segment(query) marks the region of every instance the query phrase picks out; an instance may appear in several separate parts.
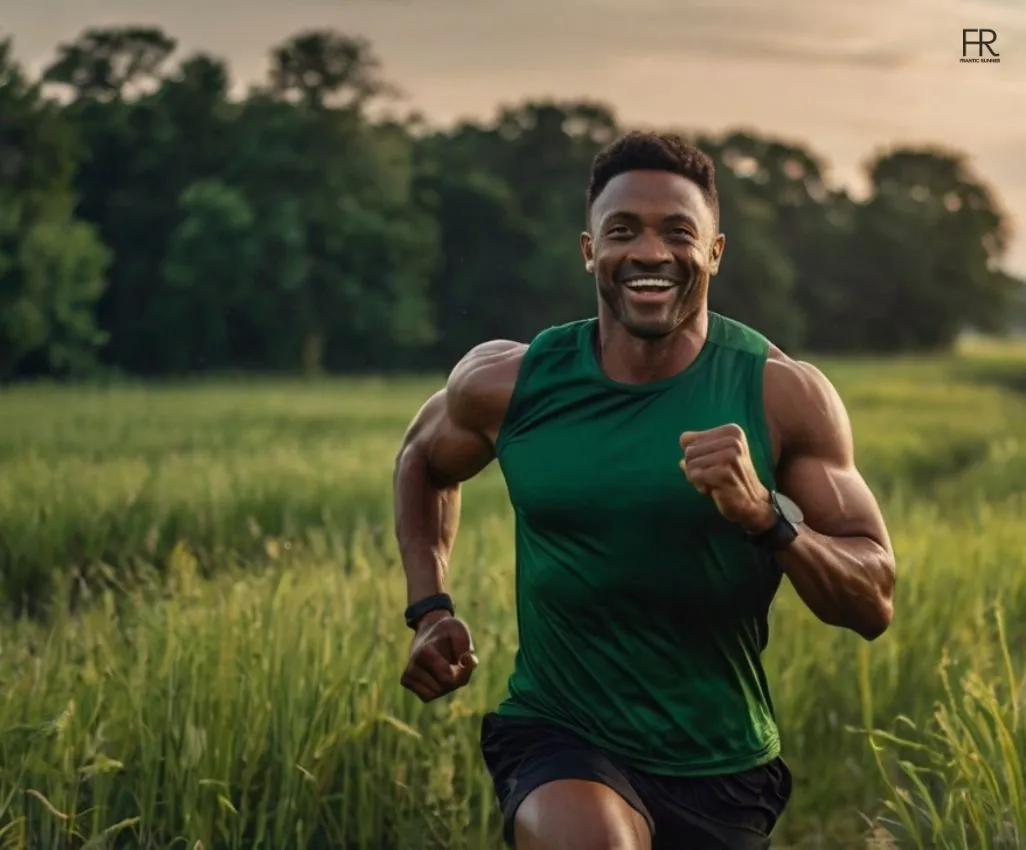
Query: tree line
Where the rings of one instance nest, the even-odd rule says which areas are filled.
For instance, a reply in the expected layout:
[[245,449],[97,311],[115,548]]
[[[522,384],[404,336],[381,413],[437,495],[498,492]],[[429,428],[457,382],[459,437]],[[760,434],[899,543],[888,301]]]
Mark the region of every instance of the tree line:
[[[626,129],[602,102],[536,100],[500,107],[492,120],[432,129],[415,113],[396,117],[394,86],[366,39],[326,29],[299,32],[270,50],[266,80],[234,98],[229,66],[206,52],[177,57],[177,39],[156,27],[89,28],[57,51],[38,79],[30,79],[15,56],[13,39],[0,40],[0,379],[121,373],[150,376],[229,371],[304,372],[448,368],[471,345],[494,336],[526,340],[544,326],[595,313],[595,287],[583,271],[578,245],[589,164],[598,149]],[[870,194],[858,199],[829,182],[825,160],[804,146],[740,131],[716,136],[684,131],[716,160],[727,255],[711,294],[711,306],[760,329],[785,348],[829,352],[903,352],[944,349],[967,327],[1001,333],[1022,308],[1024,285],[1001,269],[1011,232],[994,190],[980,179],[963,153],[938,148],[896,147],[867,161]]]

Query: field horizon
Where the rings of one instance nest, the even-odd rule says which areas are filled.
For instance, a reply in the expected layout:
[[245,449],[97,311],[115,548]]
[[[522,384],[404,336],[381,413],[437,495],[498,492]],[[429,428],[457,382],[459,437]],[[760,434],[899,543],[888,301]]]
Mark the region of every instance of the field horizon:
[[[410,639],[402,620],[404,582],[392,532],[390,472],[404,427],[442,376],[289,379],[220,376],[154,384],[113,379],[106,385],[26,385],[0,390],[0,682],[0,847],[387,848],[498,850],[498,817],[476,743],[480,717],[501,698],[516,646],[511,513],[496,465],[465,486],[463,519],[451,571],[451,589],[475,636],[482,664],[468,688],[426,707],[398,686]],[[773,846],[784,848],[1012,848],[1026,842],[1026,728],[1019,705],[1026,679],[1026,462],[1026,349],[974,341],[952,356],[853,359],[811,358],[835,382],[851,413],[859,465],[881,500],[897,548],[899,577],[894,625],[873,644],[816,622],[785,581],[773,611],[766,664],[796,789]]]

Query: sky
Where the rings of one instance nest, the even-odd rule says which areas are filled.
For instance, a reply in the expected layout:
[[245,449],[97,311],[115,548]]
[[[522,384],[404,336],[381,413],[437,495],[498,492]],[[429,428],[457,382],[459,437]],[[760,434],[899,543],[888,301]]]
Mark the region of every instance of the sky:
[[[537,97],[596,99],[611,105],[623,124],[719,132],[740,127],[808,145],[828,162],[832,179],[858,190],[861,164],[871,155],[893,144],[940,144],[967,152],[978,174],[993,186],[1012,220],[1015,236],[1007,267],[1026,276],[1026,0],[542,0],[89,0],[5,0],[0,32],[13,36],[16,55],[33,72],[52,59],[57,43],[73,39],[84,27],[134,23],[158,25],[179,39],[180,57],[201,49],[227,59],[239,89],[266,76],[269,48],[302,29],[329,27],[370,40],[387,76],[405,92],[401,108],[422,113],[433,125],[444,126],[462,118],[489,119],[499,106]],[[960,64],[963,27],[992,28],[999,64]]]

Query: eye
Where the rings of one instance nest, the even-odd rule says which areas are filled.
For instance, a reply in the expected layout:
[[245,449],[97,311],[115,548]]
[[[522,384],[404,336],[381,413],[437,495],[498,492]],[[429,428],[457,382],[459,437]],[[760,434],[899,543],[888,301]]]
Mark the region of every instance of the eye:
[[625,237],[630,235],[630,230],[624,225],[615,225],[607,229],[606,235],[615,238]]
[[690,239],[694,238],[692,231],[688,227],[682,226],[675,226],[670,231],[671,236],[678,239]]

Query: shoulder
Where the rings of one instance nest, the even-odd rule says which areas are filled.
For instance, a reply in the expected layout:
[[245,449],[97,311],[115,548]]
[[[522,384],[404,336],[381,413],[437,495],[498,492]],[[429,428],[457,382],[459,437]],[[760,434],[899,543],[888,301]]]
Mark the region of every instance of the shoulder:
[[582,319],[544,328],[527,343],[503,339],[484,342],[474,347],[463,356],[450,373],[445,391],[450,417],[466,426],[496,436],[510,406],[514,393],[523,374],[534,369],[534,365],[553,356],[561,356],[579,351],[581,335],[595,323],[595,319]]
[[811,363],[790,357],[770,344],[764,371],[764,401],[767,419],[778,454],[806,453],[836,457],[839,461],[852,455],[851,425],[845,405],[836,387],[822,371]]
[[710,342],[722,349],[728,349],[744,354],[754,355],[758,357],[767,357],[771,351],[775,350],[769,339],[757,330],[737,320],[709,310],[708,319],[708,337]]
[[446,382],[445,391],[446,406],[450,417],[454,422],[473,430],[494,435],[508,407],[528,344],[509,340],[489,340],[470,349],[453,368]]
[[447,388],[455,392],[471,390],[500,380],[512,373],[514,378],[528,345],[524,343],[510,340],[500,339],[477,344],[461,357],[450,373],[447,382]]

